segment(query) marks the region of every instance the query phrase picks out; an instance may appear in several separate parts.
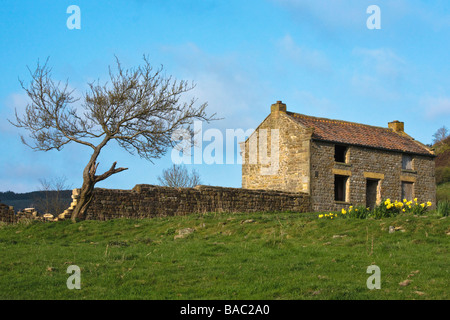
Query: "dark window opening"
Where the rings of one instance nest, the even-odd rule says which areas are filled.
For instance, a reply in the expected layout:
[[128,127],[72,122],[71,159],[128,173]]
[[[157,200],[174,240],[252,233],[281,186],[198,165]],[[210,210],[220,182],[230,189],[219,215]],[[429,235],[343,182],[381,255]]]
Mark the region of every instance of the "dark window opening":
[[346,156],[348,148],[345,146],[339,145],[335,145],[335,161],[337,162],[346,163]]
[[335,185],[334,183],[335,189],[335,201],[346,201],[347,193],[347,185],[348,177],[346,176],[335,175]]
[[406,199],[407,201],[411,201],[413,198],[413,183],[411,182],[402,182],[402,198],[400,199]]
[[402,158],[402,169],[405,170],[412,170],[412,156],[408,155],[403,155]]

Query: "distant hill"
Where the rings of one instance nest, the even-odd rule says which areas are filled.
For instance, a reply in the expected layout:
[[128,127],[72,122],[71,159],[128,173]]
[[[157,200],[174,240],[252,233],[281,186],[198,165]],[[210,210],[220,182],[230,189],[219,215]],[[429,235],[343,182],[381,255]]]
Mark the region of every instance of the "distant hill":
[[[0,202],[9,206],[13,206],[15,212],[22,210],[22,209],[32,207],[41,212],[49,212],[58,214],[62,212],[61,210],[70,206],[71,200],[72,190],[64,190],[60,191],[36,191],[25,193],[17,193],[10,191],[4,192],[0,192]],[[55,211],[57,212],[50,212]]]
[[[46,196],[47,195],[53,195],[57,194],[57,191],[36,191],[25,193],[16,193],[12,191],[8,191],[6,192],[0,192],[0,202],[3,202],[3,200],[21,200],[35,198],[42,198]],[[59,194],[64,197],[68,197],[70,198],[72,194],[72,190],[61,190],[63,191],[59,191]]]

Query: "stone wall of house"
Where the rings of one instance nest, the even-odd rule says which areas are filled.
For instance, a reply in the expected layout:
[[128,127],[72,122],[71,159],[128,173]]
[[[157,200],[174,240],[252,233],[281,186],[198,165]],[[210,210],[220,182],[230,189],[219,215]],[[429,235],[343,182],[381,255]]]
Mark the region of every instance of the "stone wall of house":
[[417,197],[419,202],[431,201],[433,204],[432,208],[435,208],[436,202],[436,190],[435,167],[435,163],[434,158],[423,156],[413,156],[413,171],[418,173],[408,173],[402,172],[402,176],[413,176],[416,180],[414,184],[414,188],[413,193],[415,197]]
[[[249,189],[278,190],[292,192],[302,192],[309,193],[310,185],[310,145],[312,130],[307,128],[303,128],[285,114],[285,105],[280,102],[272,106],[272,112],[260,125],[244,144],[241,145],[243,162],[242,167],[242,187]],[[264,156],[266,149],[268,163],[264,163]],[[278,144],[272,143],[278,135]],[[277,155],[274,151],[278,151]]]
[[[172,216],[185,215],[193,213],[220,212],[281,212],[285,211],[302,212],[307,212],[311,211],[309,195],[300,193],[279,192],[267,190],[254,190],[205,186],[199,186],[192,188],[174,188],[149,185],[137,185],[131,190],[121,190],[96,188],[90,205],[87,212],[86,219],[91,220],[107,220],[115,218],[148,218],[160,216]],[[79,191],[75,188],[74,192],[75,198]]]
[[[413,170],[402,170],[402,153],[355,146],[349,146],[347,153],[347,163],[336,163],[334,157],[334,143],[313,141],[311,149],[311,202],[313,211],[333,211],[352,206],[366,206],[366,187],[367,179],[380,180],[377,197],[378,201],[388,198],[402,201],[401,181],[413,182],[413,198],[418,198],[419,202],[431,201],[434,206],[436,197],[434,170],[434,158],[425,156],[413,155]],[[334,175],[348,176],[347,193],[347,199],[343,202],[336,202],[334,196]]]

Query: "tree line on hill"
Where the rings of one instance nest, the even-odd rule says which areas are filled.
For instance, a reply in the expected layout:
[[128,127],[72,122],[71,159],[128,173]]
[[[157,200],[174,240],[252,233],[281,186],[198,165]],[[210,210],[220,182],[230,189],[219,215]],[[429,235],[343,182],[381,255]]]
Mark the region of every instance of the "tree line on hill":
[[67,184],[67,178],[63,176],[58,178],[48,179],[44,178],[39,180],[40,184],[39,190],[25,193],[16,193],[12,191],[0,192],[0,202],[14,207],[15,212],[31,207],[36,209],[42,213],[47,213],[58,214],[64,211],[70,204],[72,199],[71,198],[72,193],[71,186]]
[[61,197],[67,198],[71,198],[72,192],[72,190],[62,190],[60,191],[35,191],[24,193],[16,193],[12,191],[0,192],[0,202],[3,202],[7,200],[20,200],[39,199],[44,198],[48,195],[51,196],[55,196],[58,192]]

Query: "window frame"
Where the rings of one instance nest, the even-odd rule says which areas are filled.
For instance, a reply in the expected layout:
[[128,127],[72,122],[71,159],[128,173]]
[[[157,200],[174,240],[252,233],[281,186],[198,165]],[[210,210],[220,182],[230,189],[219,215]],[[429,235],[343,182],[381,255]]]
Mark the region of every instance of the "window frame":
[[[410,154],[402,154],[402,170],[407,171],[414,171],[414,157]],[[409,163],[409,167],[408,169],[408,165]],[[406,162],[405,160],[406,158]],[[409,158],[409,162],[408,160]]]
[[[334,201],[336,202],[345,203],[349,203],[350,197],[350,176],[344,175],[335,174],[334,177]],[[342,199],[338,197],[338,193],[339,188],[337,185],[337,179],[342,179],[342,184],[341,189],[343,193]]]

